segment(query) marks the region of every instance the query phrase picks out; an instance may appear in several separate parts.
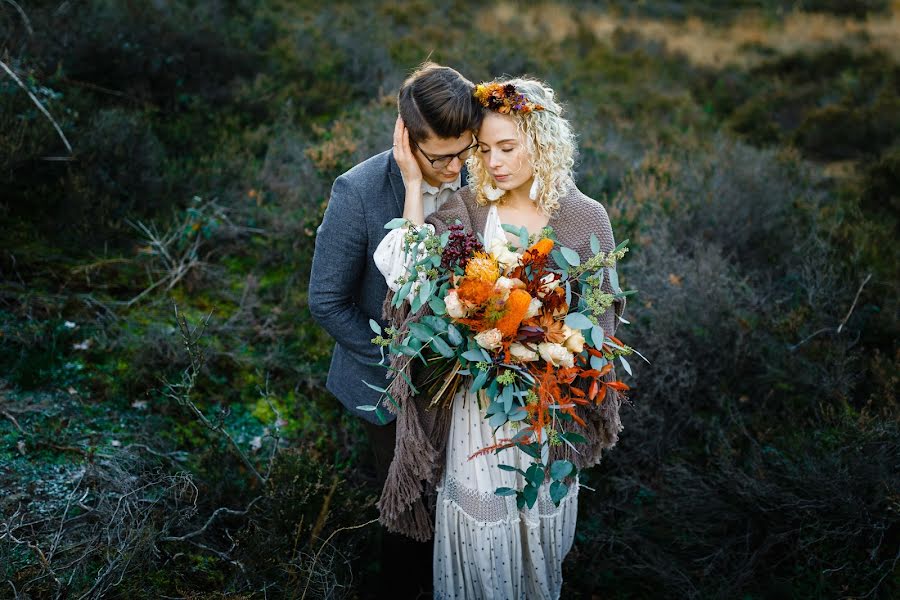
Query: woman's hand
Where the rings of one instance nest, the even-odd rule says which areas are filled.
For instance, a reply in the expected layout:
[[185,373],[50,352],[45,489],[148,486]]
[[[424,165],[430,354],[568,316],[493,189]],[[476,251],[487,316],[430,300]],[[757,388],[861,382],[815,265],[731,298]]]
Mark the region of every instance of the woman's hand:
[[398,115],[393,136],[393,155],[400,169],[407,186],[421,184],[423,177],[418,163],[413,154],[407,128],[400,117]]

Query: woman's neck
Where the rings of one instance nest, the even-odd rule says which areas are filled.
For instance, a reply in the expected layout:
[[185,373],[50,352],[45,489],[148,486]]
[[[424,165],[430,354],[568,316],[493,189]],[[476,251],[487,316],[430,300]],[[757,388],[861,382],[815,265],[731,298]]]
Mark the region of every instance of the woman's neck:
[[503,204],[507,207],[514,210],[521,211],[532,209],[537,207],[530,197],[530,192],[532,180],[530,180],[521,186],[506,192]]

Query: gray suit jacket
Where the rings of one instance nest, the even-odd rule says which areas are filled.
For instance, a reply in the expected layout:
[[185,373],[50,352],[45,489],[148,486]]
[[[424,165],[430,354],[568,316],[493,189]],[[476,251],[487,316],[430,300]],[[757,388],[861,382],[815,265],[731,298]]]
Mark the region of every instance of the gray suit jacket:
[[[335,180],[322,224],[318,227],[308,295],[309,308],[314,318],[336,341],[326,386],[351,412],[373,423],[382,424],[374,412],[357,410],[356,406],[377,404],[380,394],[366,386],[363,381],[386,388],[386,368],[374,365],[381,360],[379,349],[370,342],[375,335],[369,325],[369,318],[379,322],[383,328],[388,325],[381,317],[382,304],[387,293],[387,286],[383,276],[374,264],[373,257],[375,249],[387,233],[383,226],[391,219],[402,216],[405,189],[399,168],[390,149],[372,157],[350,169]],[[380,410],[387,423],[396,417],[386,410]]]

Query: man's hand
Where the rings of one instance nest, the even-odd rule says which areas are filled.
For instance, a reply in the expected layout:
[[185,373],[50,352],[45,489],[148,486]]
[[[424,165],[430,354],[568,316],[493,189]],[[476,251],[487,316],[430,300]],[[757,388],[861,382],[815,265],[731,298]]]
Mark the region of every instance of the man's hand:
[[400,117],[398,116],[395,126],[393,137],[393,155],[400,169],[407,186],[421,184],[423,178],[421,170],[412,150],[408,130]]

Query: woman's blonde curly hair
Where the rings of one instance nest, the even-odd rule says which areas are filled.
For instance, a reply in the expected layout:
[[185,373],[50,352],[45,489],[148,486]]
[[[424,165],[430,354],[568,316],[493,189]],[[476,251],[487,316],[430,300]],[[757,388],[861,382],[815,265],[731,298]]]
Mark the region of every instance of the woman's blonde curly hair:
[[[556,102],[554,91],[544,83],[533,79],[514,78],[493,80],[490,84],[511,84],[531,102],[543,106],[545,110],[536,110],[525,113],[510,111],[507,115],[515,120],[517,131],[524,140],[534,169],[534,175],[540,182],[536,203],[547,216],[551,216],[559,207],[559,198],[564,194],[572,179],[577,147],[574,134],[568,121],[562,117],[562,106]],[[476,195],[476,201],[483,206],[489,202],[484,190],[485,185],[492,185],[492,178],[482,158],[481,153],[476,151],[467,160],[469,182]],[[504,202],[502,196],[498,202]]]

